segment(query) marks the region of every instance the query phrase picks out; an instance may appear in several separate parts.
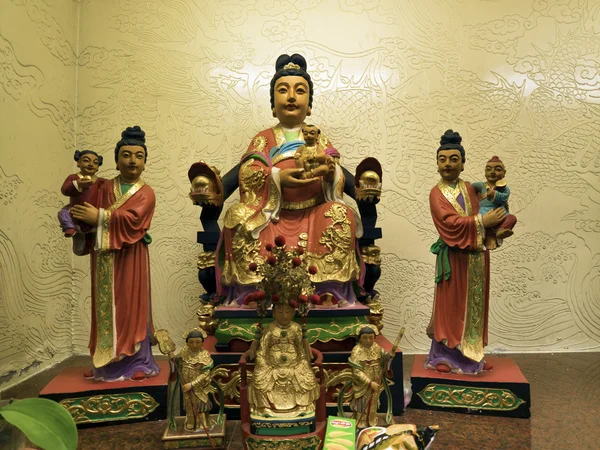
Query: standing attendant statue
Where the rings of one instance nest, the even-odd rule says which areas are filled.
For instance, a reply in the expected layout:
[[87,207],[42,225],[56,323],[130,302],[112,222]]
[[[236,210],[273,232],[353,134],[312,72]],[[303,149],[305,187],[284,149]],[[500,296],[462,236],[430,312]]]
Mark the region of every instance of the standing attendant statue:
[[147,151],[144,132],[138,125],[122,131],[122,139],[117,143],[114,154],[119,176],[100,185],[96,204],[73,205],[71,212],[73,218],[97,228],[95,245],[91,255],[92,295],[92,320],[89,346],[93,365],[92,370],[85,372],[83,376],[105,381],[140,380],[157,374],[159,370],[152,355],[151,339],[154,335],[152,317],[150,287],[150,267],[148,247],[152,240],[148,233],[155,208],[155,192],[141,178],[147,159]]
[[484,248],[485,229],[493,228],[502,222],[506,214],[503,208],[493,209],[481,215],[477,193],[472,185],[460,179],[466,158],[460,134],[449,129],[442,135],[436,158],[441,180],[430,192],[430,208],[434,224],[440,236],[437,242],[431,247],[431,251],[437,255],[433,312],[426,332],[433,341],[424,367],[443,373],[461,373],[476,374],[484,370],[491,370],[492,366],[484,362],[484,349],[488,339],[489,285],[489,252]]

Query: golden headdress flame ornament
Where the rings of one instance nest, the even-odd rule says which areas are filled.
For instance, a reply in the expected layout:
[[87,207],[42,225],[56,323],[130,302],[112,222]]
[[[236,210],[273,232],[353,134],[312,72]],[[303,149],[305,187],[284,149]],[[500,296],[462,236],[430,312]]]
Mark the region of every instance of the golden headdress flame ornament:
[[292,62],[288,63],[283,67],[284,71],[286,69],[292,69],[301,70],[301,68],[299,65]]
[[258,286],[259,290],[248,295],[244,300],[244,304],[257,303],[257,312],[259,316],[265,317],[270,306],[274,304],[287,304],[296,309],[302,317],[306,317],[310,308],[310,303],[316,304],[320,303],[320,297],[314,293],[315,289],[310,279],[310,275],[316,274],[318,269],[314,266],[309,267],[304,257],[304,250],[300,247],[293,249],[286,249],[286,240],[284,236],[275,236],[275,244],[268,244],[264,247],[271,253],[261,264],[251,263],[249,269],[258,273],[262,279]]

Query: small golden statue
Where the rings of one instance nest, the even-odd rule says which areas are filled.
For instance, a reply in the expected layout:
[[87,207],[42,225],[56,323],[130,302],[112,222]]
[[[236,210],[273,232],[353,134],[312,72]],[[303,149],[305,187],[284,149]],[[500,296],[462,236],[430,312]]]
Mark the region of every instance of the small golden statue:
[[295,164],[297,168],[303,168],[305,172],[301,178],[308,179],[325,176],[329,174],[330,168],[327,162],[328,158],[319,142],[320,130],[317,126],[311,125],[303,124],[301,130],[305,144],[298,147],[294,155]]
[[[210,353],[202,347],[207,336],[206,332],[200,328],[193,328],[184,334],[187,346],[175,355],[175,345],[168,335],[167,330],[157,330],[155,336],[161,352],[169,355],[171,366],[171,377],[169,383],[168,418],[168,424],[162,438],[165,449],[188,448],[213,448],[223,444],[225,433],[225,420],[223,400],[223,393],[215,377],[223,374],[221,368],[213,369],[214,364]],[[183,394],[185,417],[180,417],[176,414],[179,409],[180,387]],[[213,405],[208,395],[213,395],[214,400],[219,404],[219,414],[210,416],[210,411]]]
[[265,328],[258,347],[252,382],[249,387],[248,400],[252,414],[268,417],[298,417],[315,412],[315,402],[319,396],[319,386],[310,365],[311,357],[310,348],[304,331],[299,324],[293,321],[295,310],[287,301],[281,300],[273,305],[273,315],[275,320]]
[[297,308],[300,315],[305,318],[309,311],[308,295],[312,294],[311,301],[316,301],[313,287],[308,274],[316,271],[315,267],[308,267],[298,250],[286,251],[285,245],[286,241],[283,236],[276,236],[274,246],[270,246],[271,255],[262,267],[251,267],[264,275],[260,284],[261,290],[252,295],[252,299],[257,301],[257,311],[261,317],[265,316],[268,308],[271,304],[274,321],[267,326],[261,334],[262,324],[259,324],[259,330],[250,350],[250,356],[256,358],[253,380],[248,389],[248,398],[251,414],[266,417],[298,417],[315,414],[315,402],[319,397],[319,386],[311,366],[312,352],[307,339],[305,324],[301,326],[293,320]]
[[[390,387],[390,381],[393,376],[391,369],[391,362],[395,355],[396,350],[404,332],[404,327],[400,332],[399,336],[389,352],[384,351],[375,341],[375,336],[380,333],[375,325],[365,325],[358,331],[358,344],[354,347],[348,360],[351,370],[351,382],[345,385],[339,393],[338,404],[339,414],[343,414],[342,402],[349,399],[349,405],[352,412],[352,418],[357,419],[357,428],[364,428],[368,426],[378,426],[378,412],[380,395],[384,391],[387,397],[388,409],[386,416],[386,422],[391,425],[392,417],[391,411],[392,401]],[[352,389],[347,391],[351,385]]]
[[180,382],[183,395],[186,415],[184,427],[186,431],[209,430],[211,427],[209,411],[213,407],[208,395],[216,393],[216,388],[211,385],[211,370],[214,364],[211,355],[203,347],[203,342],[207,335],[203,329],[195,328],[187,332],[185,336],[187,347],[181,350],[175,357],[172,351],[169,355],[173,362],[175,374],[179,377],[176,383]]

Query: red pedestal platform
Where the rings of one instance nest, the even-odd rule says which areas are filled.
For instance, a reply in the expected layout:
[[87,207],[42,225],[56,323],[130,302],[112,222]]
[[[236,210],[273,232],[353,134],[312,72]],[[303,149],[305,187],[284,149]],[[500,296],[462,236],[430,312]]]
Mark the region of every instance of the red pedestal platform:
[[158,375],[141,381],[102,382],[83,378],[83,372],[90,367],[76,367],[66,368],[60,373],[43,388],[39,396],[59,402],[70,412],[78,426],[91,426],[148,420],[161,420],[167,418],[167,400],[168,394],[169,364],[167,360],[157,361],[160,371]]
[[493,365],[493,370],[489,372],[483,372],[477,375],[451,374],[443,374],[423,367],[427,355],[416,355],[411,373],[412,391],[411,408],[449,411],[464,413],[524,418],[530,418],[530,388],[529,383],[513,360],[505,357],[486,356],[486,362]]

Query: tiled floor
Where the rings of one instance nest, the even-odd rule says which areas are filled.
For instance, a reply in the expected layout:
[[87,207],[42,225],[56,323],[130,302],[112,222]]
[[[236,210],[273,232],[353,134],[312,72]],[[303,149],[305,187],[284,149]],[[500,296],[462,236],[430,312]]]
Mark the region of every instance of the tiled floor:
[[[408,409],[398,421],[422,425],[439,424],[440,430],[431,450],[454,449],[466,450],[475,449],[562,449],[591,450],[600,448],[600,353],[595,353],[531,354],[510,355],[518,364],[531,385],[532,416],[530,420],[479,416]],[[145,450],[162,449],[161,437],[165,426],[165,421],[83,429],[79,431],[79,450],[96,449]],[[88,363],[87,358],[74,357],[58,366],[23,383],[3,393],[2,398],[35,396],[48,381],[63,367]],[[232,421],[227,424],[228,449],[242,449],[240,428],[238,421]],[[413,357],[404,355],[405,370],[404,379],[405,386],[409,385]]]

